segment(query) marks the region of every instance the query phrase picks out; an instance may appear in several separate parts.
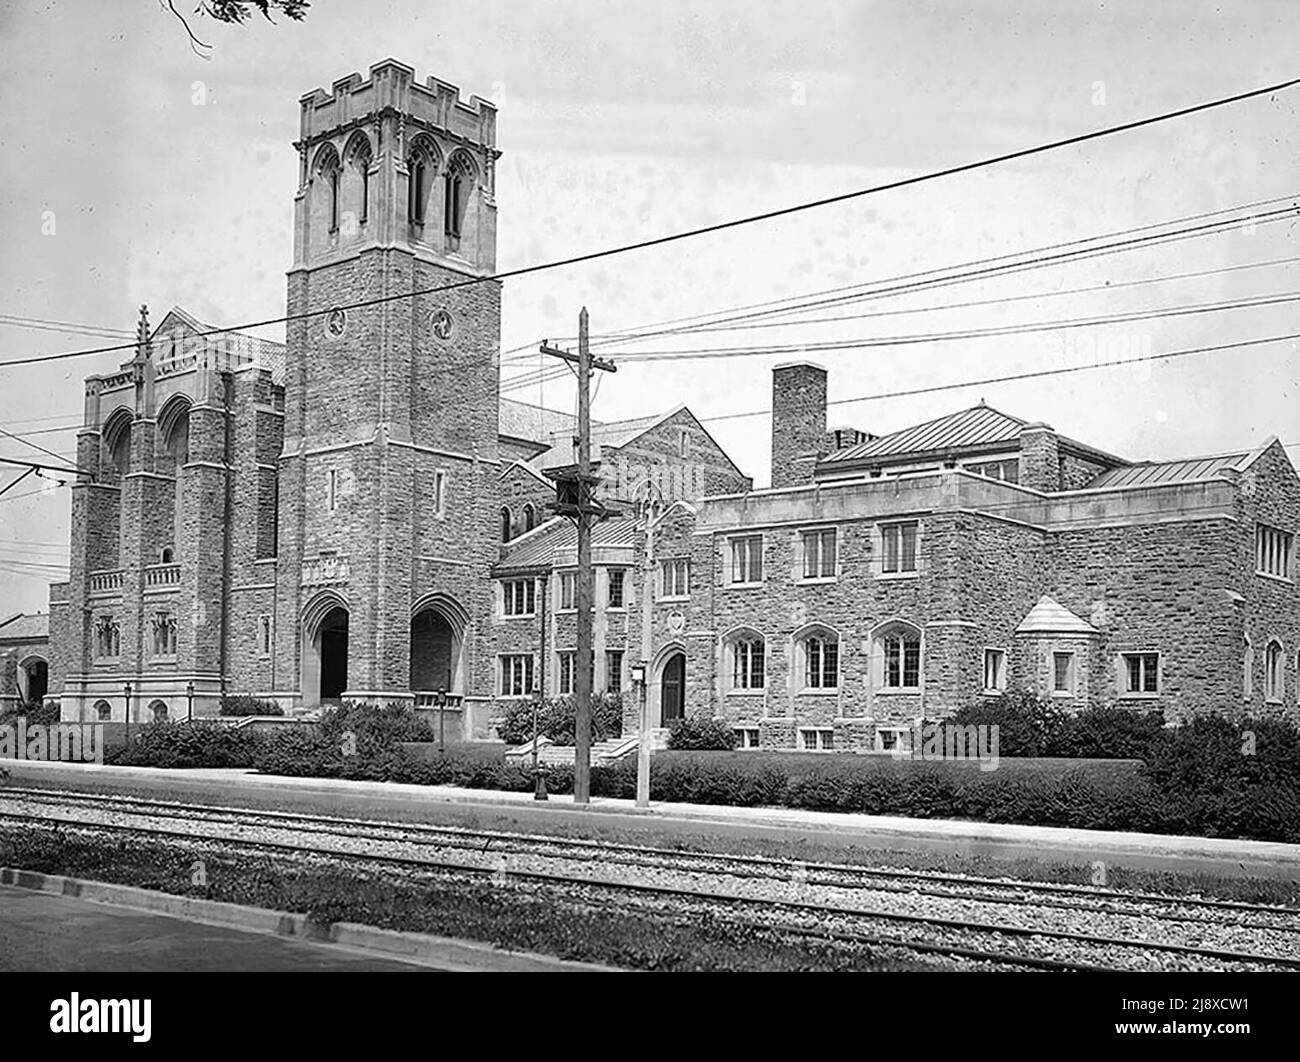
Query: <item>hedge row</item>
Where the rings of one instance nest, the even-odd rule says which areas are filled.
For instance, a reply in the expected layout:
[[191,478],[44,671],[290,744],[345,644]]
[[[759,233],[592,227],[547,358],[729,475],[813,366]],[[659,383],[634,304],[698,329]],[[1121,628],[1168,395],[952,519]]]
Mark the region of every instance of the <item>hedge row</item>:
[[[674,751],[655,755],[650,794],[657,801],[744,806],[771,806],[860,813],[1300,842],[1300,733],[1284,721],[1202,717],[1163,733],[1147,747],[1146,762],[1007,758],[986,772],[974,761],[928,761],[842,755]],[[263,773],[526,791],[534,786],[529,768],[455,751],[425,759],[400,746],[404,742],[431,742],[430,726],[408,709],[355,705],[327,713],[320,723],[264,736],[209,723],[155,725],[144,728],[129,750],[119,751],[114,762],[176,767],[255,767]],[[593,795],[629,798],[635,794],[635,763],[592,770]],[[572,770],[551,770],[547,786],[556,793],[572,792]]]

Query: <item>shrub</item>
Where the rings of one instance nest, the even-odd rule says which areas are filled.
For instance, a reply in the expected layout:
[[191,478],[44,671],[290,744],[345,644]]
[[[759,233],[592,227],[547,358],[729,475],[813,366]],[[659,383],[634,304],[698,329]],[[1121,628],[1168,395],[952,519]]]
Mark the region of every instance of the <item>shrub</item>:
[[1163,712],[1157,709],[1141,712],[1115,707],[1092,708],[1065,717],[1056,728],[1048,744],[1046,755],[1070,758],[1106,759],[1145,759],[1156,751],[1158,745],[1168,739]]
[[411,707],[404,704],[387,704],[382,706],[361,702],[348,702],[339,707],[325,712],[318,723],[319,730],[326,740],[341,745],[345,732],[353,734],[359,750],[371,747],[390,749],[400,742],[423,742],[436,740],[436,735],[430,723]]
[[113,764],[175,768],[230,768],[253,767],[263,741],[261,736],[245,730],[226,727],[212,721],[165,723],[146,724],[133,733],[132,743],[115,751],[110,758]]
[[728,723],[711,718],[681,717],[671,721],[668,748],[672,750],[710,750],[729,751],[735,748],[737,739],[734,731]]
[[258,716],[284,716],[283,708],[277,702],[246,695],[223,695],[220,704],[219,714],[223,716],[237,717]]
[[[573,697],[562,697],[543,701],[537,708],[538,733],[561,745],[575,745],[575,725],[576,703]],[[601,694],[592,696],[591,733],[593,742],[622,736],[622,699],[620,694]],[[511,701],[497,727],[501,739],[510,745],[522,745],[531,741],[533,734],[533,702],[529,700]]]
[[0,725],[16,724],[19,718],[25,718],[28,725],[50,725],[57,724],[60,720],[60,708],[57,701],[47,701],[43,703],[31,702],[21,703],[16,707],[0,713]]
[[1052,701],[1025,690],[1012,690],[991,698],[983,698],[959,709],[947,722],[959,725],[998,726],[1000,756],[1013,757],[1045,757],[1068,716],[1066,712]]

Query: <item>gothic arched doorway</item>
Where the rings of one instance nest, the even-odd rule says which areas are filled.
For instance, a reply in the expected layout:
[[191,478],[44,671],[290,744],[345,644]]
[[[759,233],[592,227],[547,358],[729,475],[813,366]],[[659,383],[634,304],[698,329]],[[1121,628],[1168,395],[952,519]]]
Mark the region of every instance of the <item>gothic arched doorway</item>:
[[434,594],[421,599],[413,610],[410,631],[410,665],[409,688],[414,693],[435,693],[442,691],[456,695],[464,695],[462,648],[468,615],[458,602],[446,595]]
[[18,678],[22,700],[29,705],[43,705],[48,689],[48,664],[42,657],[32,656],[23,661],[20,666]]
[[340,607],[334,607],[322,618],[316,639],[320,665],[319,676],[319,698],[321,702],[338,702],[347,686],[348,676],[348,612]]
[[685,653],[676,652],[668,657],[662,668],[660,683],[660,726],[668,726],[675,719],[685,717]]

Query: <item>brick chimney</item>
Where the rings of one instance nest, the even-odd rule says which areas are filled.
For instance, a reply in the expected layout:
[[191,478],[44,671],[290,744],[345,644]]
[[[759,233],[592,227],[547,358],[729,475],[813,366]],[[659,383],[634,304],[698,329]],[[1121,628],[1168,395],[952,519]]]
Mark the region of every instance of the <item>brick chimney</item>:
[[825,452],[827,440],[827,371],[822,367],[810,362],[780,364],[773,369],[771,456],[771,485],[775,488],[807,485],[813,482],[816,462]]
[[1061,490],[1061,470],[1058,436],[1050,425],[1040,422],[1025,425],[1020,432],[1019,478],[1020,485],[1044,492],[1056,492]]

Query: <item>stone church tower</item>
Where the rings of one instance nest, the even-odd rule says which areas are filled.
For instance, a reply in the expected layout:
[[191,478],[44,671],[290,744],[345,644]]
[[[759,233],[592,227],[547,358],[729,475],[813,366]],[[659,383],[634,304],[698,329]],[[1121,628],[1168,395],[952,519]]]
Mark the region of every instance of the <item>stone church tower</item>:
[[337,698],[426,701],[438,690],[469,697],[468,709],[491,693],[492,668],[483,628],[491,611],[490,565],[497,559],[494,515],[497,462],[500,283],[486,278],[495,271],[495,107],[475,96],[463,103],[456,88],[433,77],[420,84],[410,67],[388,59],[372,67],[367,81],[354,74],[301,99],[300,182],[295,201],[294,258],[288,277],[283,449],[265,460],[278,462],[278,538],[273,662],[264,684],[284,703],[310,707]]

